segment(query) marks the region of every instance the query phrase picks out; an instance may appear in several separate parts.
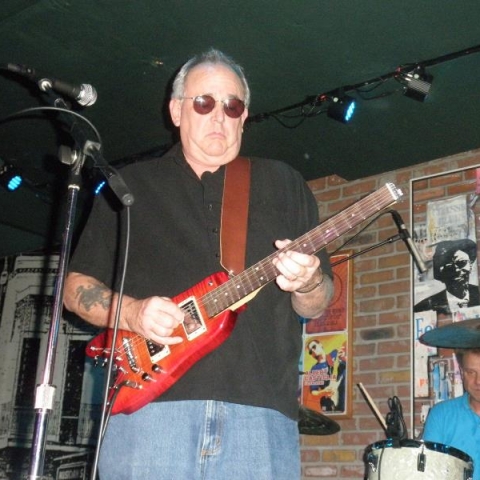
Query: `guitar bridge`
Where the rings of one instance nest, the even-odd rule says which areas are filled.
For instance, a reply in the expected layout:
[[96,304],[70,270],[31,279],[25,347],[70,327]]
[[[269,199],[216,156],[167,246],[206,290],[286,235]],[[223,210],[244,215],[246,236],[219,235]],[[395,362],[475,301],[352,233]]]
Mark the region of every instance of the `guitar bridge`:
[[206,326],[197,304],[195,297],[192,296],[179,303],[179,307],[183,309],[185,313],[184,321],[182,323],[186,336],[188,340],[192,340],[196,338],[207,331]]
[[130,368],[133,372],[138,373],[140,369],[139,368],[137,364],[136,360],[131,343],[130,344],[129,338],[124,337],[122,340],[123,348],[125,354]]

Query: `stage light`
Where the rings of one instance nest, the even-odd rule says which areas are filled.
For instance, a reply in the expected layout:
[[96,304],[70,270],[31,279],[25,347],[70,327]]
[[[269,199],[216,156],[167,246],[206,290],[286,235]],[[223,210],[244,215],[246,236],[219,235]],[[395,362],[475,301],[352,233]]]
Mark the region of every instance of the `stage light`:
[[346,124],[351,120],[354,114],[356,106],[356,102],[353,98],[346,95],[342,95],[344,96],[332,97],[330,103],[327,108],[327,115],[331,118]]
[[433,76],[426,73],[423,67],[418,67],[410,72],[404,74],[403,78],[406,83],[404,93],[405,96],[409,97],[421,102],[425,101],[430,91],[431,86],[433,81]]
[[20,173],[14,166],[9,163],[3,162],[0,158],[0,184],[5,187],[9,191],[14,191],[18,189],[21,185],[23,181]]

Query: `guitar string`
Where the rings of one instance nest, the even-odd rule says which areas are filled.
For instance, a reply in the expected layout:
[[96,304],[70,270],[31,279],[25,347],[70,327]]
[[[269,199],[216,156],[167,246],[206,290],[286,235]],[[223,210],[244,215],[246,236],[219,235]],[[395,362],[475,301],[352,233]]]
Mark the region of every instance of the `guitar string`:
[[[296,250],[308,253],[314,253],[360,223],[356,221],[353,226],[346,220],[345,222],[336,218],[328,220],[317,227],[312,231],[294,241],[286,247],[274,253],[268,257],[220,286],[213,292],[207,293],[203,298],[207,309],[213,297],[213,303],[218,303],[218,297],[223,297],[229,304],[224,304],[220,302],[220,311],[240,300],[250,293],[272,280],[271,275],[275,276],[276,271],[271,262],[277,255],[283,251],[296,249]],[[375,206],[375,211],[379,211],[385,207],[385,201],[380,198],[373,198],[366,197],[364,200],[368,198],[368,202]],[[237,288],[247,280],[251,290],[245,289],[241,296],[237,297],[234,296],[241,291]],[[345,215],[350,219],[357,215],[351,210],[358,210],[359,206],[354,203]],[[370,213],[365,216],[360,216],[362,221],[375,212]],[[260,272],[266,272],[266,281]],[[392,203],[391,193],[388,203]],[[312,246],[311,250],[307,250],[308,245]],[[326,230],[326,233],[319,232],[319,230]],[[333,223],[329,229],[329,223]],[[332,225],[335,220],[336,225]],[[379,207],[379,204],[384,206]]]
[[[216,314],[220,313],[240,299],[274,279],[276,270],[271,261],[281,252],[298,247],[305,247],[308,242],[315,248],[311,253],[317,251],[352,228],[372,214],[385,208],[384,204],[389,200],[387,206],[394,201],[388,186],[384,186],[382,189],[364,198],[364,202],[360,201],[350,206],[343,212],[343,216],[349,218],[345,221],[336,217],[323,223],[310,232],[296,240],[283,249],[273,253],[265,259],[207,293],[200,298],[198,303],[208,309],[208,305],[213,304],[218,305],[218,298],[223,296],[228,303],[220,305],[220,309]],[[241,295],[237,300],[232,301],[233,293],[239,293],[238,286],[243,280],[248,280],[251,289],[245,295]],[[353,211],[361,209],[359,203],[370,204],[369,210],[375,210],[365,216],[359,215]],[[136,347],[139,343],[143,343],[148,339],[137,334],[130,339],[130,347]],[[352,225],[347,220],[359,216],[362,220]],[[266,281],[257,274],[261,270],[266,273]],[[338,229],[333,225],[334,221],[343,228]],[[326,240],[327,235],[333,236],[330,240]],[[325,235],[317,230],[326,230]],[[115,349],[121,354],[120,346]],[[333,223],[329,229],[328,223]],[[309,237],[313,240],[307,242]],[[232,287],[233,283],[238,288]],[[257,280],[254,284],[252,280]]]
[[[313,253],[319,250],[360,223],[373,214],[385,208],[397,200],[392,193],[393,183],[385,186],[356,203],[346,208],[343,213],[338,215],[324,222],[285,247],[273,253],[261,261],[224,283],[218,286],[197,299],[199,305],[205,308],[208,312],[212,310],[212,305],[218,305],[218,298],[223,296],[229,304],[221,304],[221,309],[215,315],[221,312],[250,293],[272,281],[276,274],[276,270],[271,261],[282,252],[300,247],[301,252],[309,243],[315,250],[308,253]],[[251,289],[243,294],[237,300],[231,301],[233,294],[239,293],[238,288],[232,286],[243,282],[248,281]],[[140,334],[136,334],[129,339],[129,347],[134,348],[148,340]],[[126,348],[121,344],[114,349],[121,355]],[[369,213],[367,214],[355,212],[365,205]],[[260,270],[266,273],[266,281],[257,275]],[[361,218],[352,225],[347,221],[353,218]],[[348,219],[343,220],[338,216],[342,215]],[[147,358],[151,358],[147,348]],[[180,324],[175,330],[183,328]],[[338,229],[333,223],[342,227]],[[319,230],[325,230],[324,234]],[[176,344],[168,347],[173,348]]]

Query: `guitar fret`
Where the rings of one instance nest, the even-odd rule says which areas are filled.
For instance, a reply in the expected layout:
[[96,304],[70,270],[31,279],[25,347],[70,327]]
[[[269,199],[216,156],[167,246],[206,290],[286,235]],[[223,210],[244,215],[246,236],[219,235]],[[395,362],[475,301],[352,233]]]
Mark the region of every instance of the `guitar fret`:
[[273,256],[266,261],[261,262],[258,266],[258,269],[254,269],[251,271],[255,272],[255,276],[257,280],[257,288],[265,283],[270,281],[275,275],[275,269],[272,263],[273,259]]
[[[268,276],[265,271],[265,267],[260,265],[258,266],[254,266],[253,270],[256,272],[258,279],[262,282],[267,282],[268,280]],[[263,273],[263,274],[261,273],[262,271]]]
[[228,291],[224,293],[224,298],[229,298],[234,300],[234,302],[238,301],[244,297],[245,296],[243,288],[241,292],[240,290],[243,285],[241,285],[238,281],[236,282],[235,276],[230,283],[229,282]]
[[261,282],[261,286],[262,285],[270,281],[275,275],[274,267],[271,263],[267,264],[265,262],[261,262],[257,269],[255,269],[258,273],[258,277]]

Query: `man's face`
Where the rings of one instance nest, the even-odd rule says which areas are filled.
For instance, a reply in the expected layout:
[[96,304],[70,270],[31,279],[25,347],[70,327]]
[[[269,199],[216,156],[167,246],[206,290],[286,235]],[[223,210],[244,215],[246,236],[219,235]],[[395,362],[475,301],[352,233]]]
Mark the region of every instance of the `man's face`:
[[464,388],[470,394],[470,404],[477,414],[480,414],[480,353],[468,352],[464,355],[462,372]]
[[451,259],[444,267],[442,272],[443,282],[447,285],[447,289],[458,296],[462,294],[454,290],[456,289],[465,288],[469,282],[469,278],[472,267],[468,253],[458,250],[453,255]]
[[322,344],[316,341],[312,341],[308,346],[308,350],[311,356],[317,360],[318,362],[326,360],[325,359],[325,352]]
[[237,98],[244,101],[244,91],[240,79],[227,67],[220,65],[201,65],[191,70],[186,78],[184,96],[191,97],[209,94],[217,101],[214,108],[210,113],[202,115],[194,111],[192,99],[172,99],[170,103],[170,111],[173,123],[180,128],[180,133],[183,151],[188,162],[199,176],[205,171],[215,171],[221,166],[233,160],[238,154],[241,144],[243,124],[248,115],[247,108],[239,118],[231,118],[225,114],[222,101],[231,98]]

